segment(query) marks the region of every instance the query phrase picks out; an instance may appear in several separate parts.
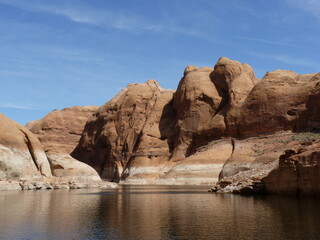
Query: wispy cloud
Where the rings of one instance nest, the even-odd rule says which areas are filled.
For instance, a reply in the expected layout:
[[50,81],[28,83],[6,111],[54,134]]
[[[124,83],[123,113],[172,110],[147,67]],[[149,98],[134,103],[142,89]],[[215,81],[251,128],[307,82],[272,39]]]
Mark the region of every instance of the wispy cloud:
[[152,22],[148,19],[145,19],[135,15],[131,15],[127,13],[118,11],[114,11],[107,9],[98,9],[83,5],[79,3],[71,5],[65,4],[61,6],[47,2],[46,4],[40,1],[31,3],[29,2],[18,0],[0,0],[1,3],[29,11],[35,12],[46,13],[65,17],[71,21],[75,22],[116,29],[120,30],[139,31],[165,32],[170,33],[178,33],[192,35],[198,35],[197,31],[184,28],[163,22]]
[[287,4],[288,4],[294,7],[304,11],[308,12],[318,19],[319,21],[320,19],[320,14],[319,16],[320,8],[320,1],[318,0],[286,0]]
[[237,36],[233,38],[237,39],[251,41],[264,43],[268,44],[284,46],[289,47],[305,49],[314,50],[320,50],[320,49],[308,47],[300,45],[298,45],[290,43],[280,41],[276,41],[263,39],[247,37],[241,37]]
[[291,56],[282,54],[273,54],[275,55],[270,54],[250,53],[250,55],[260,58],[265,59],[267,59],[283,63],[283,64],[297,66],[307,67],[312,69],[315,71],[320,71],[320,64],[316,62],[309,59],[305,59],[298,57]]
[[0,108],[14,109],[27,110],[37,110],[39,109],[33,106],[23,105],[22,105],[11,103],[0,103]]

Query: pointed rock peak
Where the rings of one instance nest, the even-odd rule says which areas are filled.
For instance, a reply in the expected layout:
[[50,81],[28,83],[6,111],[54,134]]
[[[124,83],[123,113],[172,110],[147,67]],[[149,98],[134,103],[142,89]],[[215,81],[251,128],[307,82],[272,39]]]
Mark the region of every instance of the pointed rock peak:
[[239,64],[241,63],[235,60],[232,60],[226,57],[220,57],[216,64],[216,66],[219,65],[232,64],[236,64],[234,63]]
[[165,90],[160,86],[156,80],[152,79],[149,80],[145,82],[148,86],[153,87],[154,87],[160,91],[161,91]]
[[145,82],[145,83],[149,85],[154,85],[159,86],[159,85],[156,80],[152,79],[150,79]]
[[197,67],[192,65],[188,65],[185,69],[184,71],[184,75],[189,74],[187,73],[196,71],[203,72],[212,72],[213,70],[213,68],[209,67],[203,67],[199,68]]
[[198,67],[192,65],[188,65],[185,69],[184,71],[184,75],[185,75],[190,72],[193,71],[195,71],[199,69]]

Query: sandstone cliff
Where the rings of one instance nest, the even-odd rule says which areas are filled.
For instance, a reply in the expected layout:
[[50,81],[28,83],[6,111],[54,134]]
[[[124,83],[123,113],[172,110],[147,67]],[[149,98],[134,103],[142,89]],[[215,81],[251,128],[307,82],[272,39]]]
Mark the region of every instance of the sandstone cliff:
[[212,191],[231,192],[241,192],[303,193],[307,194],[320,193],[318,173],[318,156],[320,120],[320,73],[300,75],[292,71],[280,70],[269,72],[261,79],[256,78],[253,69],[248,65],[223,57],[218,60],[214,68],[187,66],[176,91],[162,89],[154,79],[141,84],[130,84],[111,100],[99,108],[90,106],[69,108],[52,112],[42,119],[28,123],[27,127],[39,138],[40,143],[35,136],[25,128],[2,116],[0,144],[3,157],[0,160],[0,179],[36,179],[45,177],[69,180],[97,180],[101,177],[108,180],[132,184],[217,184]]
[[40,141],[48,158],[51,168],[53,176],[59,178],[60,181],[65,180],[69,181],[72,180],[81,181],[100,180],[99,176],[95,170],[89,166],[73,158],[69,155],[78,143],[87,119],[99,108],[95,106],[75,106],[77,107],[66,108],[60,111],[54,110],[43,118],[29,123],[26,126],[30,128],[30,129]]
[[75,158],[80,160],[94,167],[100,174],[103,178],[116,181],[120,179],[125,179],[129,176],[135,176],[139,179],[147,178],[156,179],[159,173],[159,166],[170,159],[170,153],[173,144],[172,141],[175,114],[171,105],[173,91],[169,90],[163,90],[154,80],[150,80],[142,84],[131,84],[120,92],[117,96],[99,108],[97,112],[88,120],[81,138],[78,145],[71,155]]
[[103,178],[128,183],[183,184],[212,184],[220,180],[220,188],[228,186],[232,187],[249,182],[260,181],[279,168],[279,159],[289,147],[298,148],[299,144],[292,145],[291,139],[302,131],[314,131],[320,128],[320,109],[317,103],[319,99],[320,74],[306,74],[300,75],[292,71],[278,70],[268,73],[260,80],[256,78],[253,70],[249,65],[221,57],[213,68],[187,66],[176,91],[162,89],[153,79],[141,84],[131,84],[110,101],[99,108],[86,124],[79,143],[71,155],[95,168]]
[[80,136],[87,117],[95,110],[95,107],[76,107],[59,111],[55,111],[46,116],[44,119],[38,120],[28,124],[37,135],[38,133],[43,145],[31,131],[0,113],[0,190],[31,190],[35,189],[72,188],[117,188],[116,184],[101,181],[97,172],[89,166],[72,158],[68,153],[76,144]]

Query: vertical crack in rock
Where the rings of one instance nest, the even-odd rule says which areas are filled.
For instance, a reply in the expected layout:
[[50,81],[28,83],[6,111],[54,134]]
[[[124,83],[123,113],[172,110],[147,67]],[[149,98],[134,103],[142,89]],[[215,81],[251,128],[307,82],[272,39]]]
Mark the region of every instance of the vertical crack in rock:
[[[153,111],[157,102],[158,97],[158,93],[157,92],[161,91],[161,90],[158,85],[158,84],[155,83],[156,87],[156,91],[154,91],[149,82],[147,84],[150,88],[153,93],[153,97],[150,100],[146,105],[146,111],[148,108],[148,106],[152,99],[154,102],[150,109],[146,114],[146,118],[144,123],[137,136],[137,137],[134,142],[134,146],[133,146],[131,155],[130,155],[128,161],[127,158],[124,160],[127,160],[121,174],[119,171],[120,180],[123,180],[129,176],[130,167],[135,157],[135,154],[140,144],[142,136],[143,136],[143,131],[148,121],[150,115]],[[131,116],[133,113],[132,111]]]
[[233,138],[231,138],[232,149],[232,153],[231,153],[230,157],[232,157],[235,150],[235,139]]
[[21,129],[19,130],[24,134],[26,141],[27,146],[30,154],[35,166],[36,166],[37,170],[41,172],[41,174],[43,174],[41,170],[42,170],[40,165],[38,164],[37,159],[35,153],[35,151],[29,138],[28,134]]
[[225,162],[220,173],[219,174],[218,180],[220,181],[223,177],[224,179],[224,174],[223,170],[228,163],[229,163],[229,161],[233,156],[235,149],[236,146],[235,139],[231,137],[230,142],[232,146],[232,150],[230,155],[228,159]]
[[132,153],[123,169],[121,174],[119,174],[120,178],[120,180],[122,180],[126,179],[129,175],[130,168],[131,164],[135,157],[135,153],[139,146],[141,139],[142,135],[142,131],[140,131],[136,140],[133,148]]

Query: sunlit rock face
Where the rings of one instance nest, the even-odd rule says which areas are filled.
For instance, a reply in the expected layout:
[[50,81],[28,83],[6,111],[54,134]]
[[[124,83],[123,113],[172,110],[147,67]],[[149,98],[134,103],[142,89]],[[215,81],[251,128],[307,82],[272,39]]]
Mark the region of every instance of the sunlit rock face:
[[40,142],[29,130],[0,113],[0,181],[9,180],[38,180],[44,177],[50,177],[52,176],[49,162]]
[[222,57],[219,59],[214,68],[204,68],[186,67],[184,76],[180,82],[174,98],[174,107],[177,113],[176,124],[175,146],[173,158],[183,158],[192,154],[200,147],[215,139],[228,136],[236,136],[237,132],[235,120],[236,115],[239,108],[243,103],[258,80],[256,78],[252,68],[248,65]]
[[66,108],[60,111],[54,110],[43,118],[29,123],[26,125],[39,139],[44,149],[50,164],[53,176],[59,179],[59,181],[65,180],[66,181],[83,181],[100,180],[98,173],[91,167],[73,158],[69,155],[78,143],[87,119],[99,108],[95,106],[75,106],[77,107]]
[[157,178],[159,166],[170,159],[170,153],[172,149],[173,141],[175,113],[172,107],[172,99],[173,91],[169,90],[163,90],[154,79],[142,84],[131,84],[120,92],[117,96],[99,108],[97,112],[88,120],[79,143],[75,150],[73,151],[72,156],[94,167],[104,179],[117,180],[138,177],[146,175],[152,179]]
[[[176,91],[162,89],[156,81],[150,80],[141,84],[130,84],[114,98],[99,108],[87,121],[79,143],[71,155],[75,158],[93,167],[103,178],[128,183],[147,184],[212,184],[221,179],[222,186],[234,184],[238,181],[259,181],[273,170],[279,168],[279,158],[291,143],[290,139],[295,137],[298,131],[316,131],[320,126],[319,84],[320,74],[306,74],[300,75],[292,71],[278,70],[266,74],[261,80],[256,78],[253,69],[248,65],[223,57],[218,60],[214,68],[206,67],[200,68],[193,66],[187,66]],[[294,143],[291,147],[298,147],[300,143]]]
[[85,124],[88,119],[98,108],[97,106],[77,106],[75,107],[65,108],[61,110],[54,110],[47,115],[41,119],[27,123],[26,127],[36,135],[41,142],[45,151],[51,151],[51,150],[60,152],[71,153],[78,143],[82,133]]

